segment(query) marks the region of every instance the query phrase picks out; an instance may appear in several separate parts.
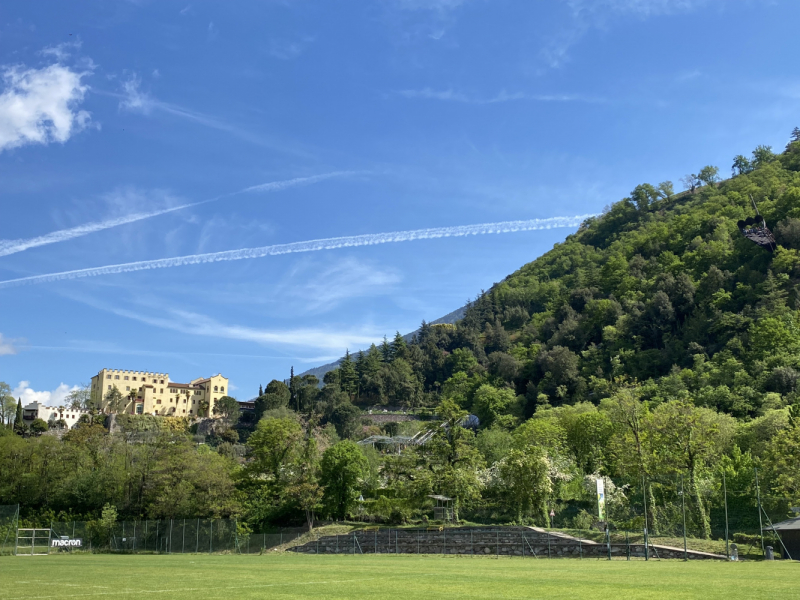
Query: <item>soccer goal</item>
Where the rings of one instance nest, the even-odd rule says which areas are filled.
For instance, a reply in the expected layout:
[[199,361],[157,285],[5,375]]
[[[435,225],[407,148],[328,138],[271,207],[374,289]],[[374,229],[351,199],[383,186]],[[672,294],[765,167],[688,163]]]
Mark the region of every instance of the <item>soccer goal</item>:
[[51,531],[49,528],[45,529],[33,528],[18,528],[17,533],[15,547],[15,555],[19,556],[36,555],[48,555],[50,550],[51,542]]

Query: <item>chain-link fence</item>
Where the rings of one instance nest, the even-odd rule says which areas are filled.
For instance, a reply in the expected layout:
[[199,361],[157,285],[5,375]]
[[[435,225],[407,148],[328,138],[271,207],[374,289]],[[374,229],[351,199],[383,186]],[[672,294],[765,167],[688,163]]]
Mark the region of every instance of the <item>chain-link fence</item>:
[[0,555],[5,555],[12,554],[14,550],[18,525],[19,509],[19,505],[0,505]]

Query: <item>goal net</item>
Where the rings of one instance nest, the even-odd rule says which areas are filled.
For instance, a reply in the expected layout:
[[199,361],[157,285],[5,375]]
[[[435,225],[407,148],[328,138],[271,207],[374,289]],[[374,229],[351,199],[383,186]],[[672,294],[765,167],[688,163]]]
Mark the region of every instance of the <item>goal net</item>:
[[15,548],[15,553],[18,556],[33,555],[46,555],[50,553],[51,537],[51,530],[48,528],[19,528],[17,532]]

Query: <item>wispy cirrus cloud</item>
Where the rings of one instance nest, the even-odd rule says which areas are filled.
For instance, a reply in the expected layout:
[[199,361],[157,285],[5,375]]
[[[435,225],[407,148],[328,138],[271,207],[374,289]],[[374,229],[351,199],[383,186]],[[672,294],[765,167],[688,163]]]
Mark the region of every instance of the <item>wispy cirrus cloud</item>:
[[606,28],[616,19],[633,16],[642,19],[693,12],[712,5],[716,5],[728,7],[767,0],[561,0],[568,10],[572,21],[560,30],[555,31],[540,52],[540,57],[552,68],[561,67],[570,60],[570,51],[590,30],[598,28]]
[[[153,211],[131,213],[123,216],[105,220],[87,223],[71,228],[56,231],[37,237],[25,239],[0,240],[0,257],[18,253],[33,248],[66,241],[108,229],[148,219],[173,212],[209,203],[241,194],[275,192],[303,185],[309,185],[332,178],[356,174],[349,171],[338,171],[306,177],[302,177],[285,180],[269,182],[252,186],[233,192],[197,202],[181,204]],[[170,201],[170,196],[166,195],[165,200]]]
[[113,314],[140,322],[158,328],[192,335],[250,342],[265,346],[284,346],[338,352],[343,348],[352,348],[366,346],[381,338],[376,330],[359,329],[344,331],[326,328],[271,329],[224,323],[206,315],[182,309],[160,306],[157,316],[116,306],[107,306],[90,301],[92,305]]
[[494,104],[518,101],[551,102],[603,102],[601,98],[594,97],[577,94],[532,94],[521,92],[510,93],[504,90],[493,96],[484,97],[468,94],[451,89],[443,90],[435,90],[430,87],[417,90],[408,89],[397,92],[401,96],[411,99],[435,100],[471,104]]
[[122,83],[121,93],[107,94],[120,98],[119,105],[120,110],[135,112],[145,115],[150,115],[159,112],[190,121],[206,127],[227,133],[253,144],[301,157],[308,157],[309,153],[292,144],[282,143],[254,133],[249,130],[238,127],[220,119],[176,104],[161,101],[142,89],[142,79],[135,74]]
[[[87,127],[91,121],[90,112],[79,108],[90,87],[82,81],[91,74],[91,69],[77,70],[58,62],[39,69],[18,65],[1,67],[4,91],[0,95],[0,151],[31,144],[65,143],[70,137]],[[47,55],[54,56],[58,59],[66,57],[66,49],[59,47],[51,47],[42,51]]]
[[6,337],[0,332],[0,356],[17,354],[18,350],[18,346],[22,340],[10,339]]

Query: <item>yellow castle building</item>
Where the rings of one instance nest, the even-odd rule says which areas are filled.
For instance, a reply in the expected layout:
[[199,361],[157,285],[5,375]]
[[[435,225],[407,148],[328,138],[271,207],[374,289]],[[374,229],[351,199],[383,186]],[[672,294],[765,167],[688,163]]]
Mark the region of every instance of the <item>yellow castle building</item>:
[[[168,373],[161,373],[112,369],[103,369],[91,379],[91,397],[93,405],[108,413],[147,414],[151,415],[196,417],[201,416],[213,416],[214,405],[219,398],[228,395],[229,388],[228,379],[219,374],[208,378],[199,378],[186,383],[179,383],[171,381]],[[116,387],[122,397],[116,406],[111,406],[107,395]]]

